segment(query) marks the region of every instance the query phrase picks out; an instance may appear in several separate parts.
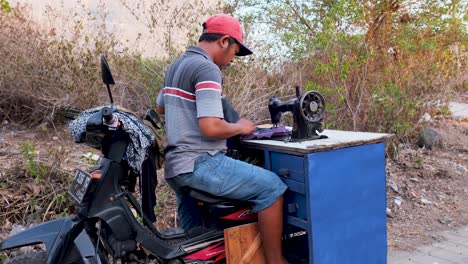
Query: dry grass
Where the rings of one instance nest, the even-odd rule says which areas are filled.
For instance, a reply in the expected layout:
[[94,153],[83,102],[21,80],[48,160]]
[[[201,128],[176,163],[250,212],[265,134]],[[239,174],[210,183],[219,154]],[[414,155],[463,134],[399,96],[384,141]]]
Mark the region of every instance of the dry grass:
[[63,109],[68,107],[85,108],[108,102],[107,95],[100,79],[99,54],[106,54],[111,65],[114,70],[114,78],[118,84],[114,87],[115,100],[118,104],[135,111],[142,111],[146,107],[151,106],[153,102],[147,95],[154,95],[158,89],[165,63],[156,61],[147,61],[138,54],[127,51],[122,53],[113,35],[105,32],[98,32],[94,35],[85,34],[77,24],[74,29],[71,40],[56,36],[53,32],[47,32],[34,23],[25,14],[23,10],[16,9],[10,13],[0,12],[0,43],[0,56],[2,60],[0,67],[0,120],[8,120],[17,123],[30,126],[45,122],[50,123],[60,119]]
[[[295,97],[295,87],[299,85],[302,94],[306,91],[305,82],[301,75],[305,72],[303,65],[297,64],[292,64],[284,65],[281,72],[271,72],[260,66],[260,63],[254,63],[250,61],[238,61],[228,69],[225,75],[223,89],[223,93],[228,96],[242,117],[252,120],[258,124],[269,124],[271,121],[268,109],[269,97],[276,96],[282,100],[286,100]],[[281,120],[289,125],[292,125],[289,114],[285,114],[285,118]]]
[[0,220],[3,224],[0,230],[0,234],[11,229],[13,225],[29,226],[29,224],[51,220],[59,216],[70,214],[73,209],[72,204],[66,192],[70,183],[72,171],[66,168],[64,164],[69,157],[69,149],[57,144],[59,139],[55,142],[41,143],[42,139],[37,138],[26,132],[13,132],[6,136],[2,136],[0,159],[3,165],[0,171]]

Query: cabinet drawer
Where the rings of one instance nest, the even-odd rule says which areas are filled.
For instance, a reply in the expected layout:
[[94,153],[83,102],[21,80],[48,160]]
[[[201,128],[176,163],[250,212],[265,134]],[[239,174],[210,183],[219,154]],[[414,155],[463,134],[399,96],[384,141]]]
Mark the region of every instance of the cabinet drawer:
[[286,216],[291,216],[305,220],[307,220],[306,198],[305,195],[290,191],[287,191],[284,196],[284,212],[288,215]]
[[281,153],[271,152],[271,165],[272,171],[281,177],[289,179],[303,183],[305,182],[304,169],[304,156],[298,156],[286,154]]

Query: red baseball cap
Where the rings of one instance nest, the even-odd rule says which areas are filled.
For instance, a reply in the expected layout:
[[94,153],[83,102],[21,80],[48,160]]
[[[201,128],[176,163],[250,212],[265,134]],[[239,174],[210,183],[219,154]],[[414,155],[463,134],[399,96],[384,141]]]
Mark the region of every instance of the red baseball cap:
[[249,55],[253,53],[244,43],[243,34],[241,26],[238,20],[231,16],[223,14],[219,14],[210,17],[205,21],[204,25],[204,29],[203,33],[220,34],[229,36],[235,39],[239,43],[240,47],[240,51],[235,56],[244,56]]

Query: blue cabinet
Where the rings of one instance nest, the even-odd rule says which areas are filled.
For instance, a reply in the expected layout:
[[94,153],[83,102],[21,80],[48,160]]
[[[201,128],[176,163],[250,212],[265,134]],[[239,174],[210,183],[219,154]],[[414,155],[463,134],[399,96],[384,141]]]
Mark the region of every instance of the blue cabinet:
[[284,213],[287,225],[295,226],[307,232],[309,264],[385,264],[387,259],[386,216],[386,194],[385,151],[384,140],[389,136],[385,134],[339,131],[328,130],[322,133],[330,137],[325,139],[295,143],[288,143],[270,140],[254,140],[242,142],[246,148],[263,149],[265,168],[275,172],[289,187],[285,195]]

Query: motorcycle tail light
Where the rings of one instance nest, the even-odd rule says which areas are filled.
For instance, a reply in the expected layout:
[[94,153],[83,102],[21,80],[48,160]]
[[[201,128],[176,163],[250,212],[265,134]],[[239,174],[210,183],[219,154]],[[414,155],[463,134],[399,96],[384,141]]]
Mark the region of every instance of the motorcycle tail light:
[[102,175],[102,171],[101,170],[97,170],[91,173],[91,177],[94,179],[100,179]]

